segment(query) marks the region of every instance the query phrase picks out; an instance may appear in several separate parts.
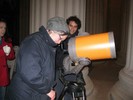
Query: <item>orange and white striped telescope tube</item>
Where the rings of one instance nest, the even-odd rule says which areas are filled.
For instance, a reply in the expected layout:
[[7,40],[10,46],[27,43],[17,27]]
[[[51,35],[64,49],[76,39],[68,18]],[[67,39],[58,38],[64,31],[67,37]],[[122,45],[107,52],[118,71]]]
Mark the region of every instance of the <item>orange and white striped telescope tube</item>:
[[68,47],[68,51],[70,56],[72,60],[76,60],[76,59],[81,57],[88,58],[91,60],[98,60],[105,59],[116,58],[116,55],[115,46],[113,32],[108,32],[106,33],[102,33],[90,35],[82,36],[78,36],[74,38],[72,38],[69,40]]

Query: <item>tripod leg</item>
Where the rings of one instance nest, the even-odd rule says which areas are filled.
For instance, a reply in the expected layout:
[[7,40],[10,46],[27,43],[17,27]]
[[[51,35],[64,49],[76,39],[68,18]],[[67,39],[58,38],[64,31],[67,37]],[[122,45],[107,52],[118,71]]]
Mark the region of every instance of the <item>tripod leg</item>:
[[59,99],[57,100],[62,100],[65,94],[68,87],[66,86],[65,86],[62,91],[60,97],[59,95]]
[[74,93],[75,92],[72,92],[72,96],[73,100],[76,100]]
[[75,100],[86,100],[85,90],[83,90],[82,93],[82,97],[79,97]]
[[85,90],[82,91],[83,99],[81,100],[85,100],[86,99],[85,96]]

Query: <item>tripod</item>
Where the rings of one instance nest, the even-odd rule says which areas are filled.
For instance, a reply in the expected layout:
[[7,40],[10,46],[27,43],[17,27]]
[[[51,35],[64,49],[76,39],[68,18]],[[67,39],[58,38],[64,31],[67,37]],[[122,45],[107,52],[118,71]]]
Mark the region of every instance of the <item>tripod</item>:
[[73,100],[86,100],[85,91],[84,84],[83,83],[79,83],[75,81],[70,81],[65,79],[63,74],[61,74],[60,78],[59,78],[62,83],[63,83],[64,87],[61,94],[60,95],[58,100],[62,100],[66,92],[70,94],[71,94]]

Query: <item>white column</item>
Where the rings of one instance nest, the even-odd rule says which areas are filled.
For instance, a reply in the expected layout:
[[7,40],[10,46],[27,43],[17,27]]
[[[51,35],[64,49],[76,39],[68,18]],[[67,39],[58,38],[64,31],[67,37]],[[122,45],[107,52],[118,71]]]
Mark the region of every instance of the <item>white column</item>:
[[65,15],[64,10],[65,12],[65,5],[64,0],[58,0],[57,3],[58,8],[57,9],[56,15],[60,15],[62,17],[66,16]]
[[79,30],[84,31],[85,31],[85,14],[86,0],[30,0],[30,33],[37,31],[38,31],[38,28],[42,25],[46,26],[47,22],[48,19],[55,16],[60,16],[65,18],[65,19],[69,17],[70,16],[75,15],[80,18],[82,25],[81,29]]
[[130,15],[129,24],[128,39],[127,53],[126,64],[124,68],[120,71],[119,75],[119,79],[117,83],[113,86],[109,94],[109,99],[112,100],[133,100],[133,0],[130,0]]
[[38,16],[41,16],[41,21],[40,25],[42,25],[46,26],[47,22],[48,16],[45,12],[47,12],[48,7],[48,3],[47,0],[42,0],[41,5],[40,3],[41,7],[41,15]]

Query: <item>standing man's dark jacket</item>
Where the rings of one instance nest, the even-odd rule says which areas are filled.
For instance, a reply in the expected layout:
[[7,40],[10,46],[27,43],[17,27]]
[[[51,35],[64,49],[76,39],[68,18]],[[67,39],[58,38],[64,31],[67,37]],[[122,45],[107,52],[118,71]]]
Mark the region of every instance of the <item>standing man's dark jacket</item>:
[[[50,92],[51,89],[54,84],[55,68],[55,48],[54,48],[56,45],[53,40],[52,40],[43,26],[41,28],[40,26],[39,32],[32,34],[23,41],[20,47],[20,50],[17,57],[16,67],[17,67],[15,76],[14,76],[10,86],[9,85],[8,94],[9,100],[50,100],[50,99],[46,94]],[[11,95],[13,94],[14,96]]]

